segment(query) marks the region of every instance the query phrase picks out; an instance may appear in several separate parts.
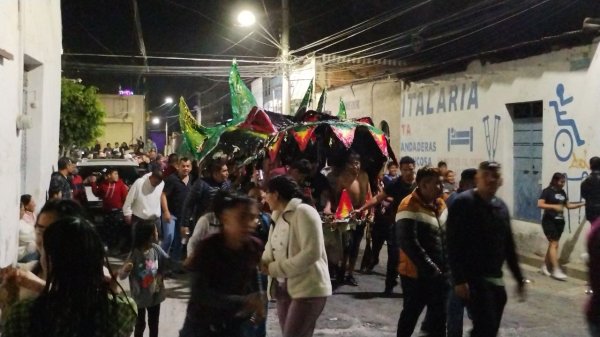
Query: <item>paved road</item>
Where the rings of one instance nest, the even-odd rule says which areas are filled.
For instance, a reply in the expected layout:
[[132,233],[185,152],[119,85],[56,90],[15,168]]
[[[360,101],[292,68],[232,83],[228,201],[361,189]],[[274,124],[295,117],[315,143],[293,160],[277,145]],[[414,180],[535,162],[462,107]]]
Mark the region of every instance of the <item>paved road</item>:
[[[531,281],[528,292],[528,301],[519,303],[513,293],[514,285],[510,278],[506,276],[509,293],[509,300],[502,323],[500,337],[547,337],[568,336],[579,337],[588,336],[582,310],[585,299],[585,282],[570,278],[568,282],[556,281],[537,273],[537,269],[527,266],[523,266],[527,276]],[[384,282],[383,269],[381,265],[375,268],[375,274],[369,275],[357,274],[358,287],[344,286],[336,290],[335,294],[328,300],[326,307],[317,324],[316,336],[386,337],[395,335],[397,321],[402,305],[402,296],[398,294],[391,298],[380,297]],[[167,279],[168,297],[161,307],[160,336],[177,336],[185,315],[186,304],[189,293],[186,277],[182,276],[177,279]],[[271,302],[268,320],[268,337],[280,337],[281,333],[276,320],[276,310]],[[465,335],[467,335],[469,322],[465,320]],[[382,253],[382,263],[385,263],[384,249]]]

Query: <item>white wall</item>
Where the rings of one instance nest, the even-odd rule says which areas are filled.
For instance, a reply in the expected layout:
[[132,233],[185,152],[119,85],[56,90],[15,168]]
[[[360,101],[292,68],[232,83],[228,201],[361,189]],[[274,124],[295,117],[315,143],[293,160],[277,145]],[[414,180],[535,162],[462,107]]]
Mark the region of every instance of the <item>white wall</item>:
[[328,90],[324,110],[329,112],[333,115],[338,115],[340,97],[345,103],[348,118],[371,117],[376,127],[380,127],[381,122],[385,120],[390,125],[390,141],[395,154],[399,155],[400,129],[400,117],[402,86],[401,81],[387,80],[378,81],[346,86]]
[[[600,155],[600,127],[597,122],[600,115],[600,54],[596,43],[592,45],[560,50],[543,55],[497,64],[482,66],[479,61],[472,62],[466,72],[436,77],[412,84],[402,95],[401,115],[394,128],[400,130],[400,154],[414,156],[419,165],[435,164],[440,160],[448,161],[449,168],[457,172],[469,167],[475,167],[483,160],[494,159],[504,164],[504,185],[498,193],[514,211],[513,150],[513,120],[505,104],[533,101],[543,101],[543,126],[542,173],[539,180],[540,187],[547,187],[553,172],[565,172],[569,178],[568,185],[569,198],[573,201],[579,200],[580,177],[589,170],[587,162],[591,156]],[[558,133],[565,129],[574,134],[571,127],[559,126],[555,112],[549,102],[558,100],[557,87],[561,83],[564,87],[564,98],[574,97],[572,102],[564,105],[563,109],[567,113],[562,117],[573,120],[585,144],[574,144],[571,154],[563,145],[568,143],[566,137],[557,145],[558,157],[555,153],[555,140]],[[572,233],[565,230],[561,246],[570,246],[562,255],[572,261],[577,262],[584,249],[584,237],[589,225],[580,223],[584,218],[584,210],[570,210]],[[521,251],[541,256],[545,253],[546,241],[539,223],[514,221],[514,228]],[[451,130],[470,133],[472,137],[467,144],[454,144],[448,147]],[[486,117],[490,117],[488,125],[490,134],[498,133],[498,141],[495,156],[486,142]],[[558,156],[563,156],[565,161],[560,160]],[[499,119],[495,127],[496,115]]]
[[[0,182],[3,192],[0,196],[0,267],[6,266],[16,259],[16,235],[18,231],[19,195],[25,193],[31,194],[39,205],[43,204],[52,168],[56,163],[58,155],[58,145],[60,106],[61,13],[59,0],[34,1],[0,0],[0,48],[14,55],[14,59],[0,61],[0,100],[2,104],[0,130],[0,143],[3,144],[2,159],[0,163]],[[21,166],[21,147],[23,132],[17,137],[16,124],[17,115],[25,113],[32,119],[32,128],[27,130],[26,163]],[[25,63],[33,69],[28,72],[27,95],[23,93],[23,76]],[[27,105],[22,104],[26,99]]]
[[[118,130],[118,124],[133,130],[127,136],[123,136],[116,139],[106,132],[99,138],[100,143],[103,147],[108,143],[114,144],[117,140],[120,143],[124,141],[128,144],[135,143],[135,139],[141,137],[145,139],[145,104],[143,95],[122,96],[116,95],[102,94],[98,96],[106,112],[106,116],[104,120],[105,124],[112,124]],[[132,138],[130,134],[134,135]]]

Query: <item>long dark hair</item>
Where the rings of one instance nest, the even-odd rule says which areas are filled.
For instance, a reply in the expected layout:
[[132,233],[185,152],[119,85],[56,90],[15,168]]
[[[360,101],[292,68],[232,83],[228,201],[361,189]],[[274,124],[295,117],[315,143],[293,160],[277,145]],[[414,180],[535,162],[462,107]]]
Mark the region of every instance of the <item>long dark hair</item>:
[[44,232],[44,247],[46,254],[46,263],[49,267],[45,288],[39,297],[35,301],[33,308],[31,324],[31,336],[89,336],[91,331],[98,336],[108,336],[109,332],[107,327],[109,320],[115,317],[109,317],[109,305],[117,303],[109,299],[109,294],[115,295],[110,288],[109,284],[104,280],[103,267],[105,256],[102,241],[90,222],[80,217],[63,217],[48,227]]
[[562,180],[566,179],[565,175],[564,174],[559,172],[555,172],[552,177],[549,186],[552,187],[557,187],[560,180]]
[[300,189],[299,184],[290,177],[286,175],[281,175],[271,178],[267,183],[266,188],[268,192],[277,192],[279,196],[283,201],[288,202],[294,198],[299,198],[305,201],[305,198]]

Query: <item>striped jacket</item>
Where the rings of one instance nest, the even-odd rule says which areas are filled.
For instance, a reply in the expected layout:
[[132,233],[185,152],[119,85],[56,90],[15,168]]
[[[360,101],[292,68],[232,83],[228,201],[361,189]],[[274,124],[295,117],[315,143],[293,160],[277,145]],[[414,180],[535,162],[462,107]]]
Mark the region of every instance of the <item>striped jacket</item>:
[[403,199],[396,214],[396,242],[400,248],[400,256],[399,273],[404,276],[414,278],[429,278],[448,273],[447,255],[445,236],[445,228],[448,212],[442,197],[435,200],[435,206],[426,204],[421,200],[417,188],[410,195]]

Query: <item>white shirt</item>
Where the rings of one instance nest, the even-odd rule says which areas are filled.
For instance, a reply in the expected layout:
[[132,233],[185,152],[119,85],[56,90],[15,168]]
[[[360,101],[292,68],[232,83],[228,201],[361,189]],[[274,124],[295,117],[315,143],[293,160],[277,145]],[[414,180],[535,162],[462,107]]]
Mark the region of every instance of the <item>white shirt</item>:
[[160,204],[161,196],[164,186],[164,181],[155,187],[151,185],[150,180],[151,173],[149,173],[136,180],[129,190],[123,208],[123,212],[124,216],[131,216],[132,214],[144,220],[149,220],[159,218],[161,214],[161,206]]
[[222,230],[222,226],[213,211],[204,215],[199,218],[195,227],[192,235],[189,240],[187,244],[187,252],[188,256],[192,255],[197,245],[204,239],[209,236],[213,234],[220,233]]

